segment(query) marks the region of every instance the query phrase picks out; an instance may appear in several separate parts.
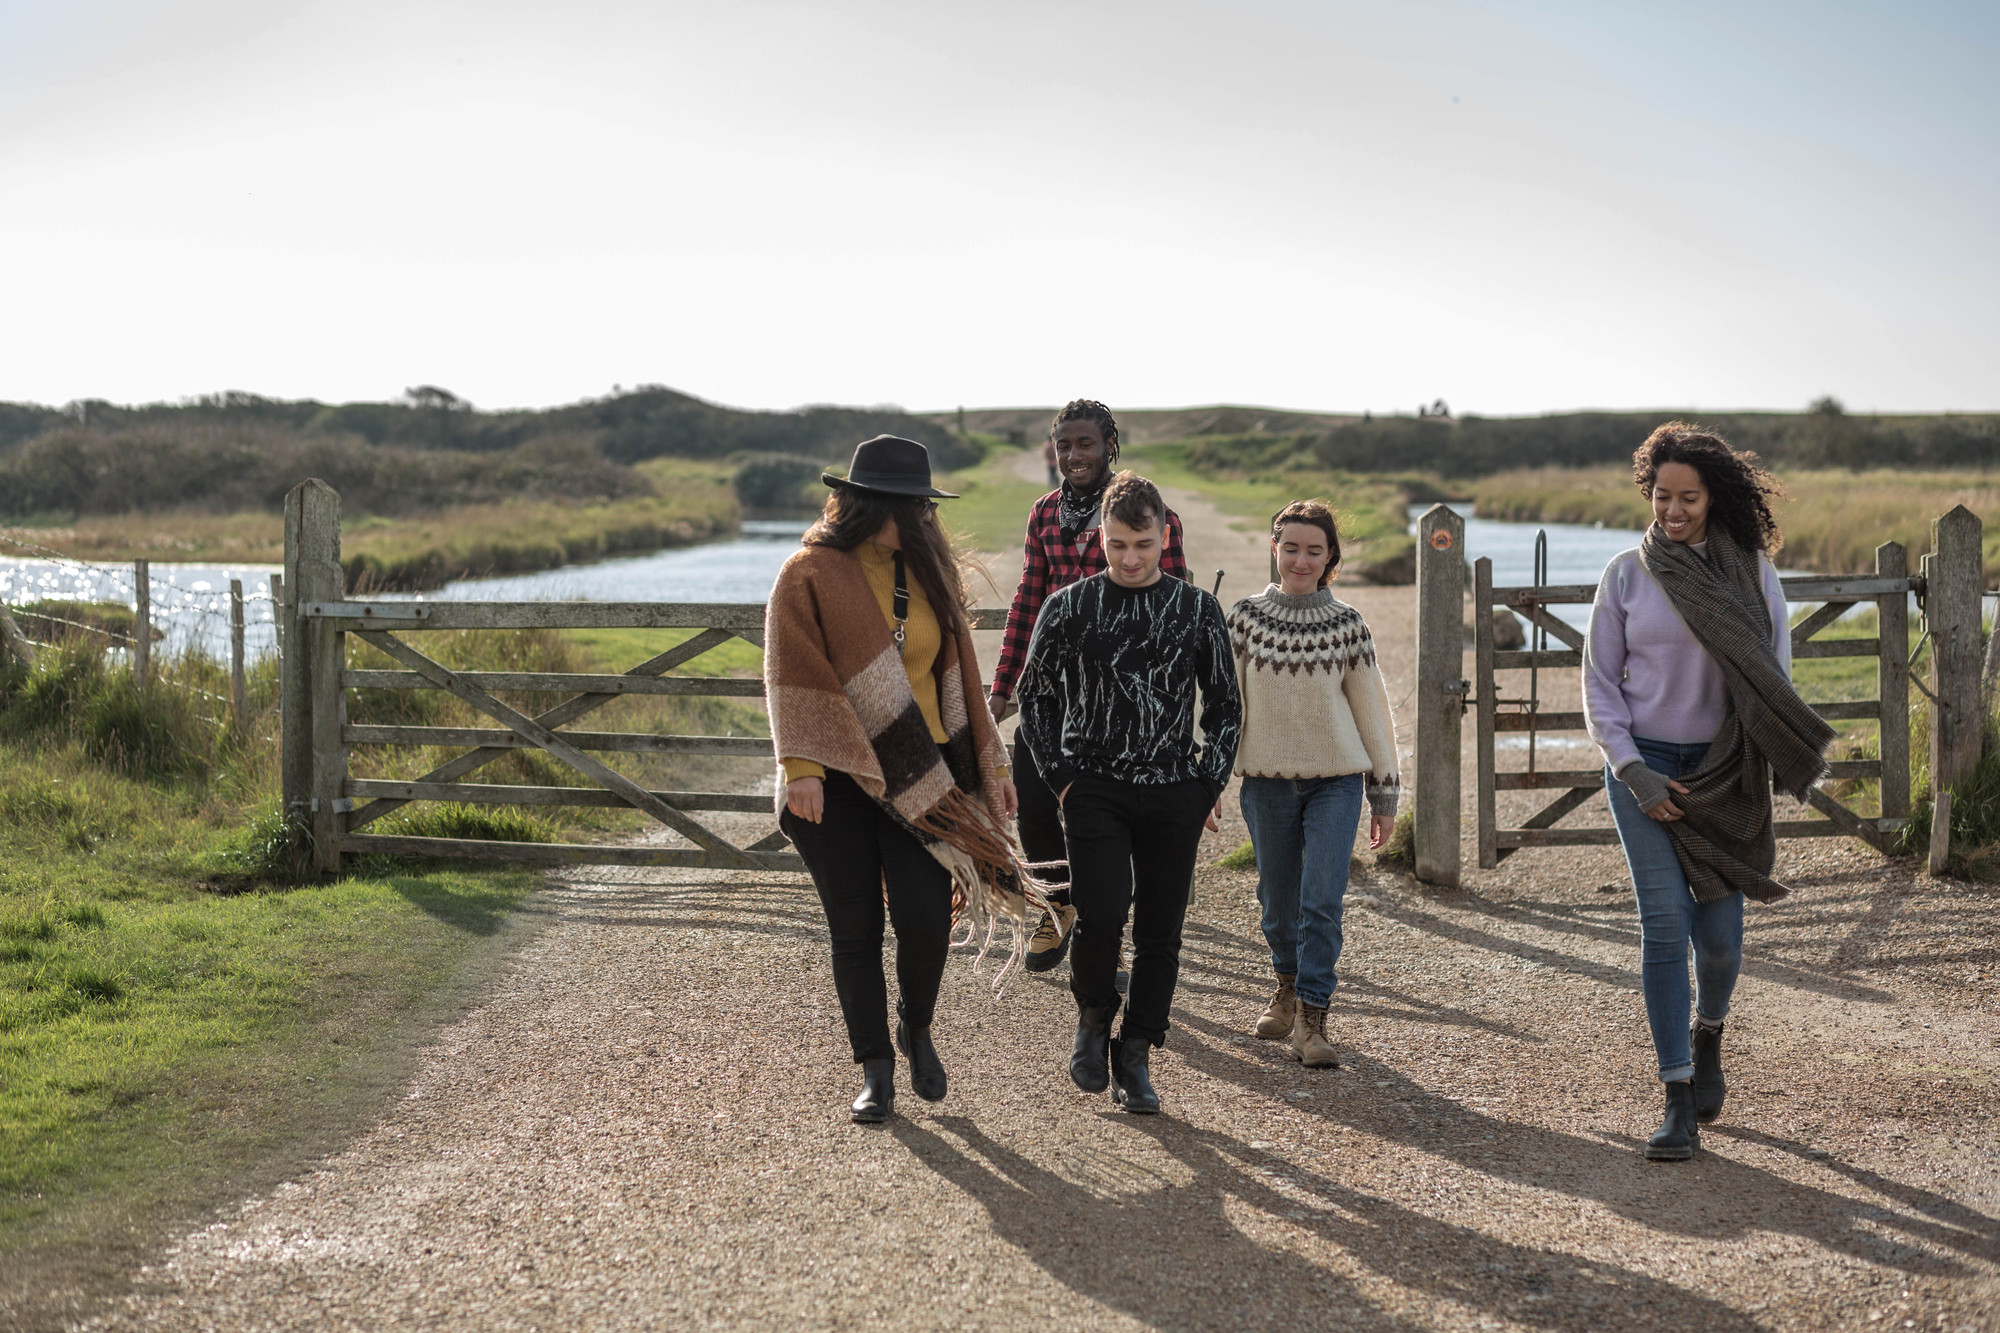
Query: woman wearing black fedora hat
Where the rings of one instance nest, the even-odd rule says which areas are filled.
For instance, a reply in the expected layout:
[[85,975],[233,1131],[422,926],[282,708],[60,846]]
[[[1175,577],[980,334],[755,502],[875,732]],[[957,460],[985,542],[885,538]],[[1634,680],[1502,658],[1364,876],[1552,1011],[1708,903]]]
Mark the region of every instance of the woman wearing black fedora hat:
[[[929,1034],[954,920],[1004,913],[1021,922],[1032,890],[1006,829],[1018,803],[996,727],[983,706],[959,560],[936,516],[936,500],[953,496],[932,486],[928,452],[919,442],[880,435],[857,446],[847,476],[825,475],[832,492],[823,513],[779,575],[766,611],[765,678],[775,751],[783,770],[780,823],[812,873],[830,927],[834,979],[854,1058],[864,1069],[864,1085],[850,1112],[857,1123],[881,1122],[893,1107],[894,1048],[907,1055],[916,1094],[934,1102],[946,1093],[946,1073]],[[898,1017],[892,1049],[882,956],[885,904],[897,938]]]

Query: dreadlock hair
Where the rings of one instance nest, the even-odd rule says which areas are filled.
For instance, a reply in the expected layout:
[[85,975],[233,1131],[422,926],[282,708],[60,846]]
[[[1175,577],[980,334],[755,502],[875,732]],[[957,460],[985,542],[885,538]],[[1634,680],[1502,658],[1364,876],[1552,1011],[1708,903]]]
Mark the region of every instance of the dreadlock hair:
[[1052,439],[1063,424],[1076,420],[1089,420],[1098,426],[1106,444],[1106,467],[1115,464],[1119,453],[1119,432],[1116,420],[1109,408],[1099,401],[1081,398],[1070,401],[1060,409],[1051,423],[1049,435]]
[[963,570],[967,558],[958,550],[938,519],[936,502],[922,497],[885,494],[842,484],[834,487],[826,500],[821,516],[803,536],[802,545],[824,545],[847,552],[877,534],[888,520],[894,520],[904,561],[937,616],[943,634],[948,640],[963,632],[967,626],[964,610],[967,600]]
[[1133,471],[1125,470],[1114,474],[1109,481],[1101,501],[1102,520],[1115,519],[1127,527],[1137,530],[1156,524],[1160,525],[1164,538],[1166,506],[1155,484]]
[[1710,495],[1709,524],[1718,526],[1742,547],[1772,555],[1782,547],[1782,537],[1772,509],[1772,501],[1785,498],[1781,482],[1761,466],[1761,460],[1755,452],[1734,450],[1718,433],[1686,422],[1672,420],[1657,427],[1633,455],[1635,484],[1650,500],[1661,466],[1673,463],[1687,464],[1699,474]]
[[1272,518],[1270,529],[1273,542],[1278,542],[1286,525],[1295,524],[1316,526],[1325,534],[1328,547],[1328,558],[1317,585],[1323,588],[1331,582],[1342,557],[1335,512],[1324,501],[1309,499],[1292,502]]

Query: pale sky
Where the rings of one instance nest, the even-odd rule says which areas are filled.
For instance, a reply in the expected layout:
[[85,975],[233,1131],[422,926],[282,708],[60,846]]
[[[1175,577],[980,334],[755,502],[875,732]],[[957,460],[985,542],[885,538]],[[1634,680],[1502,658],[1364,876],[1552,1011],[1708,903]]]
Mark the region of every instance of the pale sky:
[[553,404],[652,381],[741,407],[889,403],[924,409],[1050,403],[1085,394],[1124,407],[1240,402],[1323,410],[1397,410],[1443,395],[1456,410],[1501,414],[1599,407],[1795,408],[1830,392],[1858,411],[2000,408],[2000,5],[1904,3],[1195,3],[696,3],[317,0],[0,0],[0,399],[149,401],[227,389],[330,400],[393,397],[417,383],[443,384],[485,408]]

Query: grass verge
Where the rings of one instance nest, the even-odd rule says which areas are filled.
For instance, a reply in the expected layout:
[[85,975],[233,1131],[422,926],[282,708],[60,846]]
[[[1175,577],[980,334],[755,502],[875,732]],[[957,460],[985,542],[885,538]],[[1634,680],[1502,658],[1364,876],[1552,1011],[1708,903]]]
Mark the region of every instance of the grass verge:
[[532,872],[377,863],[334,881],[289,888],[267,877],[286,849],[266,794],[274,784],[268,670],[254,676],[249,734],[201,716],[198,663],[171,661],[145,692],[84,647],[72,646],[36,666],[0,670],[0,1327],[65,1326],[129,1280],[152,1247],[174,1231],[292,1174],[370,1121],[409,1074],[419,1042],[478,995],[533,922],[520,908],[539,880]]

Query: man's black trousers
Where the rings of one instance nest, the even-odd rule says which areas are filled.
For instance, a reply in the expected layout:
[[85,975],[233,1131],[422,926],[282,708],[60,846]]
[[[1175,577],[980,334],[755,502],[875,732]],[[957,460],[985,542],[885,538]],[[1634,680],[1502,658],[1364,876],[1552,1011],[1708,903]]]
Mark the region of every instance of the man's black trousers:
[[[1043,779],[1028,745],[1017,729],[1012,747],[1014,779],[1019,799],[1018,828],[1023,852],[1029,862],[1065,862],[1068,856],[1060,807],[1056,796]],[[1034,871],[1037,876],[1051,883],[1065,886],[1070,875],[1063,865]],[[1065,887],[1048,895],[1056,903],[1070,901]]]
[[1081,1007],[1115,1008],[1119,1001],[1115,983],[1126,913],[1131,914],[1133,953],[1122,1037],[1163,1045],[1177,979],[1184,920],[1205,819],[1215,800],[1209,785],[1199,780],[1160,785],[1139,785],[1085,774],[1076,780],[1063,804],[1071,866],[1071,895],[1078,915],[1071,955],[1071,990]]
[[784,811],[778,822],[807,863],[830,927],[834,980],[855,1061],[893,1057],[882,955],[885,899],[896,937],[896,967],[904,1017],[915,1028],[931,1024],[949,947],[952,895],[950,876],[943,866],[847,775],[829,771],[824,781],[825,805],[821,822],[816,824]]

